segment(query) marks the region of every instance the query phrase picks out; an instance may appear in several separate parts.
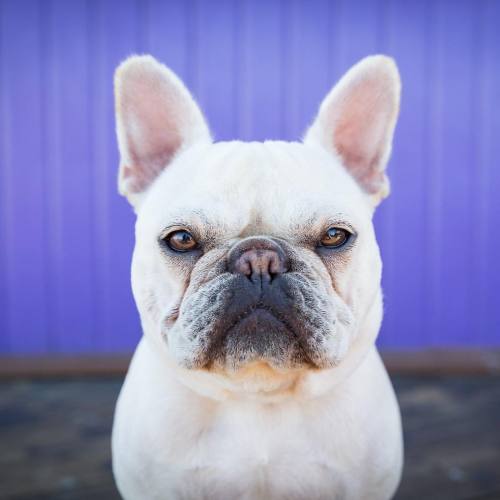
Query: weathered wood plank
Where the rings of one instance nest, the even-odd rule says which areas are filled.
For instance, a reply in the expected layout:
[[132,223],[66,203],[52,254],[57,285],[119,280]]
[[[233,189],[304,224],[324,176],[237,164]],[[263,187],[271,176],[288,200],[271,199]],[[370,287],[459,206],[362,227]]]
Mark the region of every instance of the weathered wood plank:
[[[388,369],[392,374],[411,375],[485,375],[500,374],[500,350],[477,349],[473,350],[444,349],[417,351],[383,351],[382,356]],[[30,357],[0,357],[0,379],[21,378],[39,378],[95,376],[99,377],[116,376],[124,376],[132,356],[128,353],[119,355],[68,356]]]
[[[8,500],[88,500],[112,500],[118,497],[111,474],[109,441],[114,405],[121,383],[117,378],[99,379],[43,380],[36,381],[16,380],[0,382],[0,498]],[[500,377],[418,377],[398,376],[393,378],[402,411],[406,445],[404,477],[395,500],[492,500],[500,497]]]

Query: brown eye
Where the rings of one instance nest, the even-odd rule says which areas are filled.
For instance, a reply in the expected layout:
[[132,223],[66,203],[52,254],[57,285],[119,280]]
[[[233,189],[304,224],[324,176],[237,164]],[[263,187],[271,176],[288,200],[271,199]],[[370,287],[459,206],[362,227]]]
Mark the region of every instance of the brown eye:
[[191,233],[186,230],[176,230],[167,235],[164,240],[171,249],[177,252],[187,252],[196,249],[198,246],[198,244]]
[[334,248],[338,248],[342,246],[347,242],[351,235],[352,234],[342,228],[331,227],[325,233],[320,241],[321,246],[325,247]]

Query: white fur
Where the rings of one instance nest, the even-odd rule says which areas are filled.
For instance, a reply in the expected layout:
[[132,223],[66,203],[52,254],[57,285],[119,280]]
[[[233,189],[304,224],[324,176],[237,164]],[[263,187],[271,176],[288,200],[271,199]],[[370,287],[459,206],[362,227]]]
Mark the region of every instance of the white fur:
[[400,89],[401,85],[397,68],[393,60],[385,56],[373,56],[366,58],[349,70],[323,101],[317,119],[307,133],[304,142],[317,144],[342,157],[343,164],[358,181],[365,191],[371,195],[375,204],[388,195],[390,191],[388,177],[383,173],[391,152],[391,144],[399,109]]
[[[394,64],[380,56],[361,61],[326,99],[304,143],[267,142],[263,143],[211,143],[203,117],[178,79],[149,57],[131,58],[121,66],[116,81],[117,101],[138,110],[141,105],[129,90],[129,80],[147,91],[158,78],[162,83],[149,98],[157,105],[135,113],[130,120],[118,105],[118,133],[123,165],[130,164],[132,143],[148,151],[148,139],[142,132],[134,136],[136,115],[143,118],[142,130],[155,129],[153,137],[160,138],[157,108],[169,115],[164,133],[186,117],[178,110],[186,110],[194,135],[186,127],[174,128],[174,136],[188,139],[164,142],[176,148],[155,178],[150,178],[143,191],[128,192],[126,182],[122,188],[137,210],[136,240],[132,268],[132,285],[144,331],[118,401],[113,432],[113,469],[121,495],[127,500],[150,499],[389,499],[398,485],[402,463],[402,444],[399,412],[392,388],[374,345],[382,317],[381,262],[371,220],[376,203],[385,194],[364,179],[379,179],[388,158],[397,109],[399,81]],[[186,355],[183,334],[172,325],[165,335],[165,317],[182,302],[190,276],[174,262],[165,259],[158,250],[158,234],[172,222],[206,216],[219,228],[220,249],[254,234],[285,238],[298,247],[296,229],[305,223],[320,228],[333,216],[348,220],[359,233],[350,259],[330,277],[315,255],[300,249],[315,264],[335,308],[350,316],[329,349],[336,366],[323,369],[279,369],[257,362],[237,371],[188,369],[178,361]],[[366,141],[351,141],[352,135],[343,136],[342,152],[351,147],[350,158],[376,157],[379,161],[367,163],[368,175],[359,177],[360,164],[346,165],[338,147],[335,124],[343,122],[361,131]],[[390,95],[389,99],[370,98],[370,85],[364,85],[361,95],[370,102],[375,132],[359,122],[363,117],[342,106],[368,77],[376,95]],[[150,151],[162,154],[161,139]],[[131,171],[141,175],[144,163]],[[340,108],[332,104],[340,94]]]
[[133,205],[137,205],[143,197],[134,184],[134,179],[140,178],[142,186],[146,188],[152,183],[167,161],[171,161],[178,152],[195,144],[211,142],[209,130],[199,109],[182,83],[174,73],[150,56],[130,57],[122,63],[116,71],[115,82],[117,133],[121,159],[118,185],[120,193],[127,197]]

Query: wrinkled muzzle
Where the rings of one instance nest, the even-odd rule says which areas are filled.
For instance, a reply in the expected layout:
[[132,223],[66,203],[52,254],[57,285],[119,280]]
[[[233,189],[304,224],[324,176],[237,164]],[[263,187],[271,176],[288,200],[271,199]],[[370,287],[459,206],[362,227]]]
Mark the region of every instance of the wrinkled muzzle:
[[301,366],[322,367],[332,366],[337,362],[346,341],[343,331],[351,322],[351,316],[344,304],[334,295],[329,277],[320,273],[304,260],[299,258],[287,244],[271,238],[255,237],[238,242],[227,254],[223,272],[194,289],[188,288],[181,306],[178,320],[166,336],[174,345],[176,356],[184,366],[192,368],[209,368],[215,366],[234,369],[253,361],[264,361],[278,368],[293,368]]

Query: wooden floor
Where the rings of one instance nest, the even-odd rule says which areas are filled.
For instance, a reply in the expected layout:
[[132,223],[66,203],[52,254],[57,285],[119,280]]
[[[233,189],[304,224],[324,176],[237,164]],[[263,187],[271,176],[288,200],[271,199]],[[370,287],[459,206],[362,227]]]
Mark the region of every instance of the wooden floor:
[[[64,381],[17,381],[0,383],[0,499],[111,500],[119,497],[114,487],[110,466],[109,438],[113,409],[121,382],[117,379],[88,379]],[[465,377],[435,378],[395,377],[394,382],[401,405],[405,430],[406,458],[404,477],[396,498],[402,500],[500,500],[500,377]]]

